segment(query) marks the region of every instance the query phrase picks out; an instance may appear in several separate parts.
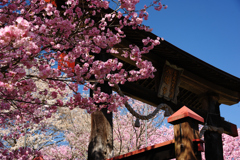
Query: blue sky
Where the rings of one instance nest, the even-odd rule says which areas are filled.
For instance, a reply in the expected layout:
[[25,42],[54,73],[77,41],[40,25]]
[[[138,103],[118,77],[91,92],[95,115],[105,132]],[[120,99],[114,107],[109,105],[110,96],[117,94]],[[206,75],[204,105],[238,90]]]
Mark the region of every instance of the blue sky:
[[[204,1],[188,0],[183,0],[179,1],[175,0],[162,0],[162,3],[168,5],[168,8],[159,12],[153,10],[149,11],[149,20],[144,22],[145,25],[149,25],[153,29],[153,33],[163,38],[174,45],[202,60],[214,66],[239,78],[240,78],[240,65],[239,61],[240,57],[240,45],[239,41],[240,35],[240,0],[234,0],[227,1],[219,0]],[[221,116],[225,117],[226,120],[236,124],[240,129],[240,103],[230,106],[222,105],[220,106],[221,112]],[[140,4],[150,2],[145,0]]]

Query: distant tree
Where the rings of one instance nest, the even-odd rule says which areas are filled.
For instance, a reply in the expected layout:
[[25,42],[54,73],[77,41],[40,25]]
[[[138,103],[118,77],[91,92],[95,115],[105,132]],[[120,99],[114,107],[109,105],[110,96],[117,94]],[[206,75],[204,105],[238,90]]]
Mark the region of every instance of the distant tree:
[[[38,124],[28,128],[27,135],[26,144],[30,153],[34,152],[37,155],[41,153],[44,157],[45,160],[60,159],[58,160],[69,159],[80,159],[82,160],[87,159],[87,145],[89,141],[90,131],[90,115],[80,108],[76,108],[72,110],[68,108],[59,108],[57,112],[53,114],[53,117],[42,121]],[[119,107],[118,112],[120,114],[114,114],[114,156],[120,155],[139,149],[146,147],[146,128],[145,121],[140,121],[140,128],[135,127],[136,118],[131,115],[125,108]],[[147,145],[149,146],[167,141],[173,139],[174,137],[173,127],[162,125],[163,118],[163,113],[162,111],[154,118],[147,121]],[[239,151],[240,147],[240,136],[236,137],[233,137],[223,134],[223,139],[224,159],[238,159],[240,154]],[[151,111],[155,108],[135,100],[130,99],[129,102],[134,109],[139,113],[144,114]],[[9,144],[16,142],[11,148],[15,156],[19,158],[19,153],[15,150],[25,151],[23,147],[24,145],[24,136],[17,139],[6,139],[10,140]],[[238,134],[240,135],[240,129],[238,129]],[[201,158],[205,159],[203,153]]]
[[[167,130],[165,126],[161,125],[163,124],[164,116],[164,111],[160,111],[155,117],[149,120],[140,120],[140,125],[139,127],[135,127],[136,117],[135,117],[125,109],[121,108],[123,109],[119,109],[120,114],[114,114],[114,154],[115,156],[127,153],[141,148],[146,147],[146,143],[148,146],[163,142],[168,140],[173,139],[173,135],[172,128]],[[150,113],[152,113],[155,108],[155,107],[148,105],[136,100],[130,99],[129,101],[130,105],[134,108],[134,110],[143,115]]]
[[[87,159],[87,146],[89,138],[90,128],[90,115],[85,113],[80,109],[75,109],[71,111],[65,113],[66,116],[61,123],[64,124],[65,122],[68,127],[68,131],[65,134],[65,138],[69,145],[52,146],[44,148],[42,151],[44,154],[45,159],[49,159],[60,157],[62,157],[58,159]],[[120,107],[118,110],[119,114],[114,114],[113,124],[114,122],[114,156],[120,155],[136,150],[146,147],[146,128],[145,121],[140,121],[140,128],[135,127],[136,118],[131,115],[126,109]],[[172,126],[161,125],[164,118],[162,110],[160,113],[156,117],[152,119],[147,121],[147,145],[149,146],[171,140],[174,138],[174,132]],[[238,130],[239,137],[232,137],[223,133],[223,141],[224,159],[230,160],[234,159],[239,159],[240,155],[240,127]],[[138,101],[134,100],[129,100],[129,102],[134,109],[139,113],[144,114],[146,113],[146,109],[150,112],[155,108]],[[205,159],[204,151],[202,154],[202,158]]]
[[[84,112],[80,109],[73,109],[75,110],[65,112],[64,119],[60,120],[62,124],[66,124],[65,140],[68,142],[68,145],[54,146],[50,146],[42,149],[41,151],[44,155],[44,159],[51,159],[55,158],[60,159],[77,159],[75,158],[83,159],[87,159],[87,145],[89,140],[90,132],[90,115]],[[125,108],[119,107],[118,112],[120,114],[114,114],[114,118],[113,121],[114,125],[113,129],[114,139],[114,156],[115,156],[139,149],[145,147],[146,141],[146,127],[145,122],[141,120],[141,124],[139,128],[134,127],[135,122],[135,118],[131,114],[127,112]],[[164,126],[161,127],[164,118],[162,110],[155,118],[148,121],[147,124],[147,141],[148,145],[151,145],[169,140],[173,138],[173,134],[172,129],[168,129]],[[155,108],[135,100],[131,99],[129,102],[134,109],[138,112],[144,114],[146,109],[150,112]]]
[[[64,108],[59,107],[56,113],[56,109],[50,111],[48,105],[44,105],[40,108],[34,110],[34,114],[38,117],[30,121],[26,121],[26,117],[22,116],[22,117],[18,116],[17,120],[11,119],[7,119],[7,120],[3,127],[0,131],[0,152],[0,156],[7,155],[5,156],[9,156],[12,154],[3,154],[6,153],[11,153],[17,154],[21,157],[19,154],[24,153],[26,149],[27,151],[33,153],[36,151],[36,153],[40,153],[38,151],[45,147],[55,145],[65,140],[66,139],[62,136],[67,128],[60,123],[59,119],[63,120]],[[46,90],[48,85],[42,80],[35,79],[36,87],[36,91],[31,93],[34,97],[42,101],[42,100],[47,101],[48,104],[53,104],[55,102],[52,97],[51,93],[57,92],[54,88],[49,89],[50,93]],[[57,94],[56,96],[63,99],[63,101],[67,101],[70,95],[72,94],[71,90],[66,88],[62,94]],[[10,110],[3,110],[3,112],[9,114],[17,110],[13,104]],[[26,69],[28,73],[37,74],[37,70],[32,68],[30,71]],[[35,155],[21,155],[24,157],[31,157]],[[20,148],[23,152],[18,152]],[[51,115],[49,115],[49,110],[50,112]]]

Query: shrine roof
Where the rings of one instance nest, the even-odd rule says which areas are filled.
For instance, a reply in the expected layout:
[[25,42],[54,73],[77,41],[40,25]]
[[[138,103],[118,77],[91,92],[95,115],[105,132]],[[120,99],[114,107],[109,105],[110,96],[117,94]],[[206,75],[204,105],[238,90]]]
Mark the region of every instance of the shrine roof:
[[[201,77],[209,81],[219,85],[226,88],[230,89],[234,91],[240,92],[240,78],[234,76],[211,65],[190,54],[183,50],[175,46],[169,42],[165,40],[163,40],[160,45],[156,46],[150,53],[145,55],[145,58],[150,60],[153,61],[157,61],[163,58],[176,65]],[[148,37],[153,38],[151,39],[155,39],[158,37],[154,34],[149,32],[147,32],[140,30],[124,29],[125,34],[126,33],[127,37],[126,37],[129,42],[133,42],[138,45],[142,46],[142,39]]]

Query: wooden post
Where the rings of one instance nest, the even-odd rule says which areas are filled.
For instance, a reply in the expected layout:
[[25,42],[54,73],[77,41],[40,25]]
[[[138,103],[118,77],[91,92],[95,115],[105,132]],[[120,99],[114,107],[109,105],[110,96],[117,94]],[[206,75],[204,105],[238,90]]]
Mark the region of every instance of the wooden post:
[[175,147],[175,155],[177,160],[201,160],[201,152],[197,150],[194,146],[193,141],[195,139],[199,139],[198,123],[203,123],[204,119],[191,110],[185,106],[183,106],[183,107],[168,118],[168,122],[174,125],[174,129]]
[[[205,147],[205,156],[206,160],[223,160],[223,151],[222,136],[220,133],[212,131],[207,131],[204,133]],[[218,102],[218,97],[213,95],[207,95],[205,99],[204,100],[204,104],[207,105],[208,113],[205,120],[207,124],[215,127],[221,127],[221,120],[219,106],[220,105]]]
[[[104,108],[100,110],[102,111],[95,111],[95,112],[91,114],[91,131],[90,142],[88,148],[88,160],[103,160],[109,158],[113,156],[113,124],[112,120],[113,116],[112,112],[108,113],[107,112],[107,108]],[[101,88],[101,92],[104,92],[108,94],[112,94],[112,88],[109,86],[107,81],[105,81],[104,84],[99,84],[96,86]],[[107,56],[105,52],[95,56],[95,59],[99,59],[105,61],[107,60]],[[91,89],[90,91],[90,95],[92,98],[93,94],[93,92]]]

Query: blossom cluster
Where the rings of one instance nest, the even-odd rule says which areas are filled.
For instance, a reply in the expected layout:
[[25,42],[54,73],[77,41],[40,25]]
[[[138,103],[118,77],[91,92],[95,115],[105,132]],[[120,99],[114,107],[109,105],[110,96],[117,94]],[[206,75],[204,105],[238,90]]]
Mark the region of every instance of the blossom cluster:
[[[152,30],[141,23],[148,18],[147,7],[145,6],[137,12],[135,6],[139,1],[119,0],[116,4],[116,10],[109,9],[109,1],[105,0],[89,0],[84,2],[76,0],[66,0],[64,5],[59,5],[59,1],[37,0],[4,0],[0,2],[0,119],[0,126],[4,129],[12,125],[18,125],[18,128],[5,135],[4,139],[18,138],[24,135],[23,130],[28,127],[32,123],[39,123],[46,118],[51,117],[53,113],[57,111],[57,107],[66,107],[73,109],[77,107],[85,109],[90,113],[103,108],[107,107],[109,111],[117,111],[117,107],[123,104],[128,99],[117,94],[108,95],[100,90],[96,90],[95,84],[108,82],[110,86],[117,84],[123,84],[128,81],[132,82],[140,79],[153,78],[156,70],[151,62],[143,59],[142,55],[147,53],[156,46],[160,44],[160,39],[151,39],[146,37],[141,47],[134,44],[122,48],[116,47],[123,42],[126,35],[123,30],[126,26],[135,29],[144,30],[148,32]],[[136,64],[136,69],[130,70],[125,70],[122,62],[113,56],[116,54],[128,58]],[[94,90],[94,97],[84,97],[78,90],[79,85],[84,85],[86,89],[90,89]],[[39,80],[46,87],[43,89],[39,89],[38,84]],[[68,66],[68,63],[77,63],[73,68]],[[159,7],[159,3],[154,3],[149,6]],[[65,94],[69,88],[73,94]],[[56,67],[61,60],[63,65]],[[96,103],[105,104],[103,105],[97,105]]]
[[4,160],[11,159],[25,160],[32,159],[35,155],[36,157],[40,155],[40,152],[39,151],[35,151],[29,148],[24,148],[22,147],[17,150],[11,151],[6,149],[1,152],[0,155],[0,159]]
[[[97,107],[94,102],[99,101],[107,103],[104,107],[108,107],[110,111],[115,111],[119,101],[126,101],[126,99],[116,95],[106,95],[100,91],[96,91],[94,97],[86,99],[82,97],[81,93],[77,93],[77,85],[84,85],[90,89],[95,87],[85,82],[94,79],[98,84],[108,80],[110,86],[117,84],[123,84],[127,81],[136,81],[140,79],[153,78],[156,70],[150,61],[142,59],[142,54],[146,54],[157,45],[159,45],[159,37],[155,40],[148,38],[142,41],[144,46],[130,45],[128,49],[114,48],[115,45],[121,43],[126,36],[122,29],[126,26],[132,26],[134,30],[135,28],[148,30],[142,23],[148,14],[145,6],[139,13],[135,11],[135,5],[140,1],[119,1],[119,10],[110,12],[105,11],[109,8],[109,2],[100,0],[90,0],[86,2],[87,10],[77,1],[68,0],[63,8],[63,13],[56,8],[57,1],[54,3],[47,3],[43,0],[36,0],[28,2],[24,0],[9,2],[5,1],[1,3],[0,30],[0,37],[1,57],[0,66],[1,110],[9,111],[12,106],[20,110],[13,110],[15,117],[23,117],[24,114],[33,115],[34,111],[44,105],[48,105],[50,111],[57,106],[81,107],[86,109],[90,112],[95,111]],[[44,93],[40,92],[38,94],[51,94],[56,103],[50,104],[34,96],[33,92],[37,92],[36,81],[39,79],[44,80],[48,85]],[[123,68],[123,63],[116,58],[112,58],[111,54],[122,54],[125,58],[129,58],[135,63],[138,69],[128,71]],[[69,101],[65,103],[55,95],[63,93],[67,86],[71,88],[75,94]],[[73,69],[63,64],[59,70],[52,65],[60,60],[60,55],[64,52],[63,63],[79,61]],[[105,60],[97,58],[99,54],[105,54],[109,58]],[[1,121],[10,118],[6,114],[1,117]],[[35,68],[36,72],[33,74],[26,72]],[[53,93],[48,90],[52,88],[57,89]],[[101,18],[98,13],[105,13]]]

